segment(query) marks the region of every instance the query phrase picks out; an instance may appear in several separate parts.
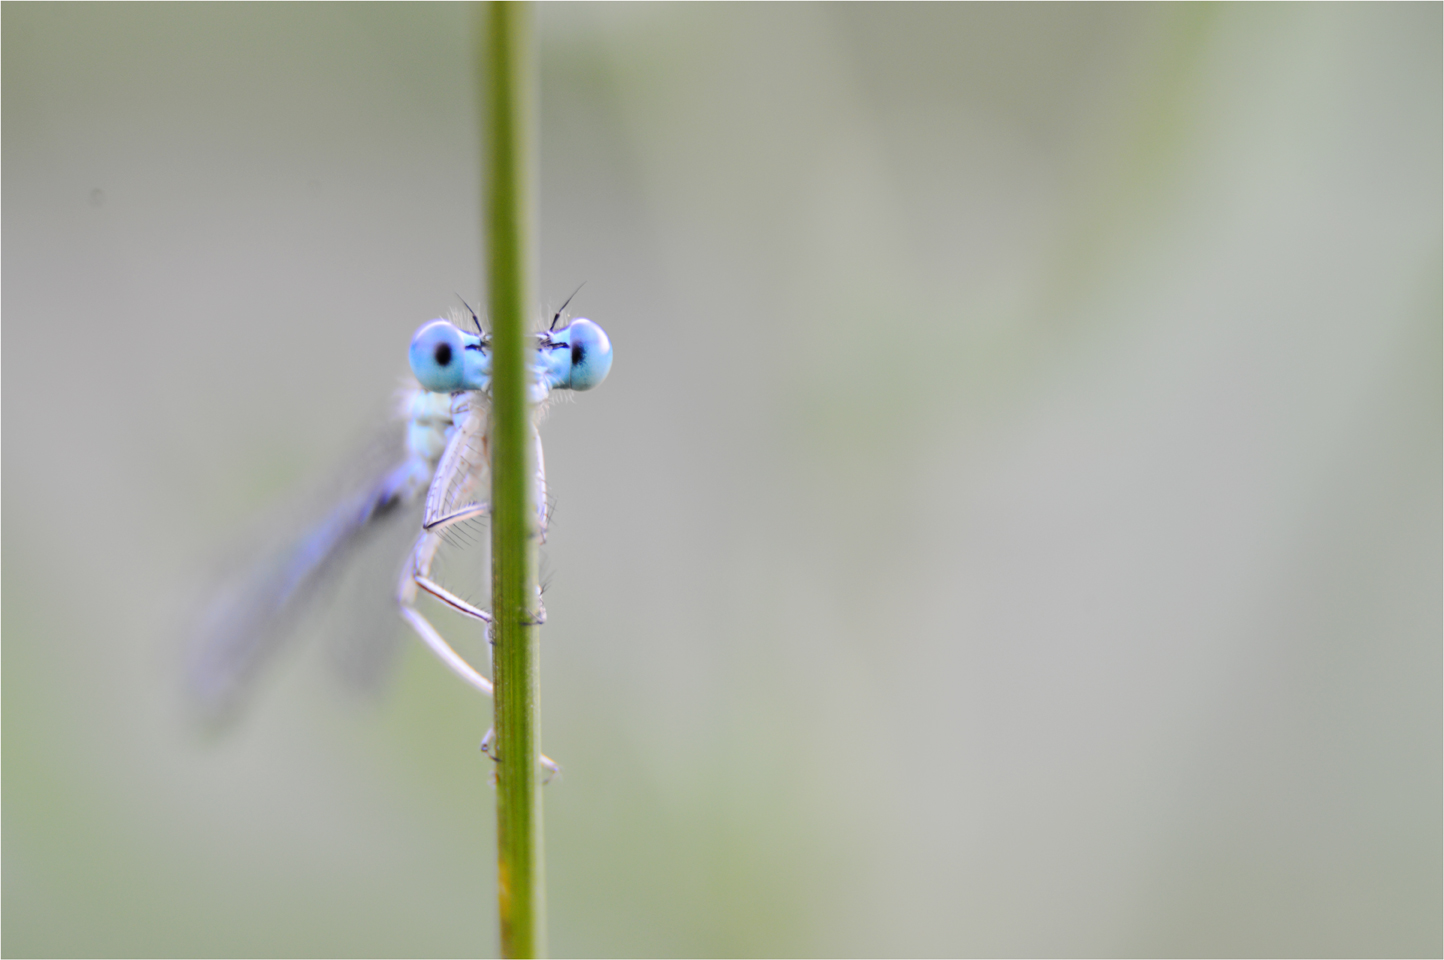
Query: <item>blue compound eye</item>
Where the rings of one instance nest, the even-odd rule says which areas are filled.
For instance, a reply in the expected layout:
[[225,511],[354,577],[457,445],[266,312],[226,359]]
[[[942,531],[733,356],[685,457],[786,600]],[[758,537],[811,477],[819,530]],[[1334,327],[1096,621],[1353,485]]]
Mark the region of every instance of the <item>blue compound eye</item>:
[[584,317],[573,320],[566,328],[551,335],[552,342],[567,345],[569,352],[561,363],[556,363],[555,387],[580,391],[590,389],[601,383],[609,373],[612,361],[612,348],[608,337],[601,327]]
[[484,389],[489,371],[489,360],[478,336],[465,333],[447,321],[438,319],[423,325],[412,338],[409,354],[411,369],[424,390],[440,393]]

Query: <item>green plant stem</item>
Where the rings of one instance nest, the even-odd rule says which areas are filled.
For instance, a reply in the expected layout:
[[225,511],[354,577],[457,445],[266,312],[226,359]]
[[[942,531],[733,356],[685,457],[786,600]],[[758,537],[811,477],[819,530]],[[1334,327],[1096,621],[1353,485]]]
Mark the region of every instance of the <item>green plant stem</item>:
[[482,76],[485,102],[486,210],[490,318],[493,345],[490,430],[495,712],[497,757],[498,889],[502,956],[519,958],[542,956],[545,950],[545,909],[539,757],[539,691],[537,551],[541,528],[533,498],[532,412],[527,404],[525,358],[526,312],[532,301],[534,221],[535,66],[531,11],[529,3],[489,2],[483,9]]

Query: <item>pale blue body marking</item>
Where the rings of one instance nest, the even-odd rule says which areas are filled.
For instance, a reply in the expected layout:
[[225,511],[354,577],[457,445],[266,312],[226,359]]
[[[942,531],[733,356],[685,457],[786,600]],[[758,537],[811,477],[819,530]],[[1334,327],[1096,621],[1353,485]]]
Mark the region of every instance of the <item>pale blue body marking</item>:
[[[609,338],[598,325],[585,318],[577,318],[560,330],[548,330],[536,335],[536,350],[531,362],[530,401],[537,404],[555,389],[588,390],[602,382],[610,370],[612,354]],[[413,372],[424,389],[434,392],[485,391],[489,389],[491,370],[490,338],[461,330],[449,321],[437,319],[423,326],[413,338],[409,353]]]

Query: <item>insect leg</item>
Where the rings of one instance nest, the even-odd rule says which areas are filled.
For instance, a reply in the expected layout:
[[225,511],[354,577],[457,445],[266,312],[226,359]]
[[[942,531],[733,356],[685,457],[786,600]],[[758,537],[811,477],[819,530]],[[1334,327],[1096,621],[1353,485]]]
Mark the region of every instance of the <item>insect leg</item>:
[[417,585],[423,590],[457,612],[485,622],[492,622],[491,614],[452,593],[430,578],[430,565],[440,541],[436,540],[423,556],[422,549],[426,535],[438,537],[447,527],[486,514],[489,505],[482,503],[473,503],[454,512],[425,523],[423,540],[419,541],[413,553],[413,561],[410,570]]
[[[488,756],[495,762],[500,762],[500,756],[493,752],[495,736],[495,729],[493,727],[488,729],[480,745],[480,751]],[[561,772],[560,766],[544,755],[540,755],[539,763],[548,771],[542,783],[548,783]]]
[[403,577],[398,603],[399,612],[420,638],[443,663],[467,683],[489,696],[493,693],[492,683],[473,668],[455,652],[440,634],[415,607],[416,591],[415,582],[409,573]]
[[[416,607],[418,586],[434,596],[438,590],[455,602],[449,604],[461,612],[489,621],[490,615],[450,594],[423,575],[428,572],[434,555],[442,540],[440,534],[434,530],[421,534],[403,573],[397,596],[399,613],[432,652],[454,673],[470,685],[489,696],[493,696],[493,685],[460,656]],[[560,770],[556,763],[543,755],[539,761],[548,772],[544,782],[550,781]],[[495,735],[489,731],[482,743],[482,751],[496,760],[489,748]]]

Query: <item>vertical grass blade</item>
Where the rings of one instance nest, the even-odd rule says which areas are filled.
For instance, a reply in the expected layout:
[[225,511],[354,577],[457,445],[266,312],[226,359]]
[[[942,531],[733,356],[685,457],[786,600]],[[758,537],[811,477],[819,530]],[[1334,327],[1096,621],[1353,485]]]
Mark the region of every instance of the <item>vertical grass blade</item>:
[[488,288],[493,350],[491,449],[492,483],[492,592],[495,621],[494,681],[497,756],[498,886],[502,956],[518,958],[542,956],[545,950],[545,911],[541,796],[539,780],[539,693],[537,548],[540,530],[530,482],[533,472],[524,360],[527,312],[532,304],[535,239],[535,56],[530,3],[488,2],[482,7],[480,44],[485,170],[484,184]]

